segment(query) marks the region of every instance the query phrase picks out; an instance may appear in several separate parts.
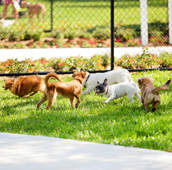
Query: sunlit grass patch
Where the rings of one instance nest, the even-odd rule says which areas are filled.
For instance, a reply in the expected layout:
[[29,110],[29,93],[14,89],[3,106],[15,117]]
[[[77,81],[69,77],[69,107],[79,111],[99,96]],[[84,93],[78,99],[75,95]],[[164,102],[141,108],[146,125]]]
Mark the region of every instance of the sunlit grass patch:
[[[0,114],[0,132],[49,136],[62,138],[93,142],[136,147],[163,150],[168,151],[172,151],[172,91],[172,85],[170,85],[170,89],[165,91],[160,92],[161,100],[162,100],[161,104],[155,112],[150,111],[146,113],[144,108],[135,96],[134,99],[135,103],[130,103],[127,96],[119,99],[110,101],[107,105],[102,102],[106,100],[106,96],[97,96],[94,91],[88,95],[81,95],[81,103],[77,109],[71,108],[69,100],[60,96],[57,97],[56,101],[49,112],[46,110],[47,102],[42,105],[39,110],[36,110],[36,105],[42,96],[41,92],[29,98],[19,98],[8,91],[4,91],[1,87],[0,90],[1,95],[0,98],[1,103]],[[138,78],[143,76],[147,77],[151,77],[155,79],[154,84],[156,86],[163,85],[167,80],[171,78],[171,72],[167,71],[154,71],[152,72],[146,72],[132,73],[132,77],[135,82]],[[67,78],[63,78],[64,81],[70,81],[72,77],[68,76]],[[0,87],[5,83],[1,80]]]

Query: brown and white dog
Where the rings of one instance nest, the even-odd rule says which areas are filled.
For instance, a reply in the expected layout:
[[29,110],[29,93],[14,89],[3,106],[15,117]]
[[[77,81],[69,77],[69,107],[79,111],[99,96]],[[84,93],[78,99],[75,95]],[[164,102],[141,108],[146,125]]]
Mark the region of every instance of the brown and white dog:
[[[45,85],[43,80],[40,76],[34,75],[30,75],[32,76],[22,76],[18,78],[12,78],[5,81],[5,85],[2,87],[6,90],[9,89],[13,94],[18,96],[21,97],[27,97],[31,96],[35,94],[39,91],[43,93],[44,93]],[[27,96],[29,94],[31,95]],[[33,93],[31,94],[29,93]]]
[[[74,109],[75,106],[77,108],[81,102],[80,95],[82,91],[82,85],[85,78],[87,74],[84,72],[77,72],[77,76],[75,77],[73,75],[71,76],[75,78],[71,81],[69,82],[63,82],[60,78],[56,73],[50,73],[45,76],[45,80],[46,88],[44,92],[44,94],[42,98],[37,104],[37,109],[39,108],[41,104],[48,100],[48,104],[46,108],[48,111],[54,103],[56,99],[57,96],[60,95],[66,98],[69,98],[71,105]],[[48,80],[52,77],[56,78],[59,82],[57,82],[49,83]],[[77,102],[74,107],[74,98],[78,99],[77,100]]]
[[164,90],[168,90],[169,88],[169,86],[171,82],[171,80],[169,80],[163,85],[158,87],[154,87],[153,82],[154,80],[152,78],[148,77],[142,77],[137,80],[137,81],[139,85],[139,87],[141,90],[141,101],[145,107],[145,109],[148,113],[149,107],[149,105],[152,104],[152,112],[154,112],[157,108],[159,104],[160,106],[161,100],[159,94],[160,91]]
[[44,21],[45,19],[46,8],[45,5],[43,3],[31,4],[30,2],[26,1],[22,1],[21,4],[21,8],[27,8],[28,12],[28,15],[30,19],[33,19],[33,16],[36,15],[37,15],[38,20],[39,18],[39,14],[42,13]]

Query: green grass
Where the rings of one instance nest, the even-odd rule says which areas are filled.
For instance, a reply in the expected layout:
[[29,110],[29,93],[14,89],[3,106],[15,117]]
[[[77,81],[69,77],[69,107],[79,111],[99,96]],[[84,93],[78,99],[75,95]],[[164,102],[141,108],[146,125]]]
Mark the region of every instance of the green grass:
[[[53,20],[54,30],[58,27],[66,27],[70,26],[75,27],[78,23],[84,26],[89,25],[93,27],[104,25],[104,23],[110,24],[110,1],[104,1],[100,0],[94,1],[66,0],[68,1],[55,0],[53,6]],[[114,18],[115,25],[121,22],[121,25],[133,27],[140,28],[140,0],[116,0],[115,3],[114,14],[115,20]],[[157,21],[168,22],[168,0],[160,0],[157,2],[156,0],[148,1],[148,21],[149,23]],[[38,25],[34,28],[37,30],[44,24],[46,30],[50,29],[51,25],[50,20],[51,13],[50,9],[50,1],[42,1],[46,6],[46,22],[39,22],[36,20],[32,22],[29,22],[27,17],[21,17],[19,20],[19,24],[9,27],[9,29],[22,29],[20,26],[22,25],[29,28],[35,23]],[[11,6],[7,15],[13,14]],[[3,11],[3,6],[0,6],[0,11]],[[34,0],[30,0],[29,2],[36,3]],[[5,29],[7,28],[2,28]]]
[[[32,97],[24,99],[19,98],[13,95],[9,91],[5,91],[1,87],[0,89],[1,96],[0,97],[1,104],[0,113],[0,132],[49,136],[70,139],[93,142],[136,147],[168,151],[172,151],[172,84],[169,91],[164,91],[160,92],[162,102],[155,113],[151,112],[146,113],[144,108],[141,103],[140,104],[135,96],[135,103],[130,103],[127,96],[116,100],[114,100],[107,104],[102,103],[107,98],[104,96],[98,96],[93,92],[88,95],[81,95],[82,102],[77,109],[73,109],[70,107],[69,100],[58,96],[54,105],[52,106],[50,112],[45,109],[47,102],[41,106],[40,110],[36,110],[36,105],[42,96],[41,92]],[[132,74],[132,77],[134,81],[143,76],[148,76],[155,79],[154,84],[157,86],[164,84],[167,80],[171,78],[171,72],[165,71],[155,71],[153,72],[144,72]],[[72,79],[68,77],[63,80],[68,81]],[[5,83],[1,81],[0,83],[0,87]]]

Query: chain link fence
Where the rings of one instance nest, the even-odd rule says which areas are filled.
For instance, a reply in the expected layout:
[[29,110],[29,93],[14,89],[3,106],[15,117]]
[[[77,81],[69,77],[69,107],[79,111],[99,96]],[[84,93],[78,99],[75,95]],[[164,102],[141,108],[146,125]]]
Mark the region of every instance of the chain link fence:
[[[43,57],[48,59],[52,57],[62,59],[63,58],[81,56],[75,63],[75,67],[82,57],[81,66],[88,62],[91,66],[84,67],[92,70],[101,69],[105,69],[106,64],[110,62],[109,58],[111,53],[112,44],[111,40],[114,35],[114,54],[115,58],[114,65],[122,66],[122,67],[134,69],[141,68],[151,68],[157,64],[158,67],[163,66],[161,62],[162,58],[165,54],[162,55],[163,50],[168,52],[167,57],[171,56],[172,48],[170,44],[170,11],[172,11],[172,4],[171,0],[115,0],[114,3],[114,21],[114,33],[111,34],[111,1],[107,0],[58,0],[41,1],[33,0],[27,1],[21,0],[20,2],[19,17],[17,21],[15,10],[13,8],[13,4],[9,4],[6,13],[4,11],[6,0],[0,0],[0,14],[1,18],[0,29],[0,61],[5,61],[9,58],[18,58],[18,60],[23,60],[27,58],[38,59]],[[103,55],[90,61],[86,61],[82,58],[90,58],[96,54]],[[61,63],[58,59],[58,65],[69,61],[64,61]],[[69,67],[59,69],[68,71]],[[100,66],[98,67],[93,67],[94,63]],[[143,59],[143,64],[139,62]],[[151,56],[147,54],[151,52]],[[150,64],[153,60],[154,64]]]

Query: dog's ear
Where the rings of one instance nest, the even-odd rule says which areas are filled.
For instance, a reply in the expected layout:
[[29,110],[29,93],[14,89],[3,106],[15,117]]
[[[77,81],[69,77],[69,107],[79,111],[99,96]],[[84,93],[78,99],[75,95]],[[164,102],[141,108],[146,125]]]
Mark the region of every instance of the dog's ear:
[[103,85],[107,86],[107,79],[106,77],[103,83]]
[[97,80],[97,84],[100,84],[99,80],[98,82]]
[[81,72],[82,78],[85,78],[87,76],[87,72]]
[[142,83],[142,79],[139,78],[137,81],[140,86]]
[[72,75],[73,78],[77,76],[77,71],[75,71]]
[[149,77],[148,78],[153,84],[154,79]]
[[77,72],[81,72],[81,69],[79,68],[77,68]]

